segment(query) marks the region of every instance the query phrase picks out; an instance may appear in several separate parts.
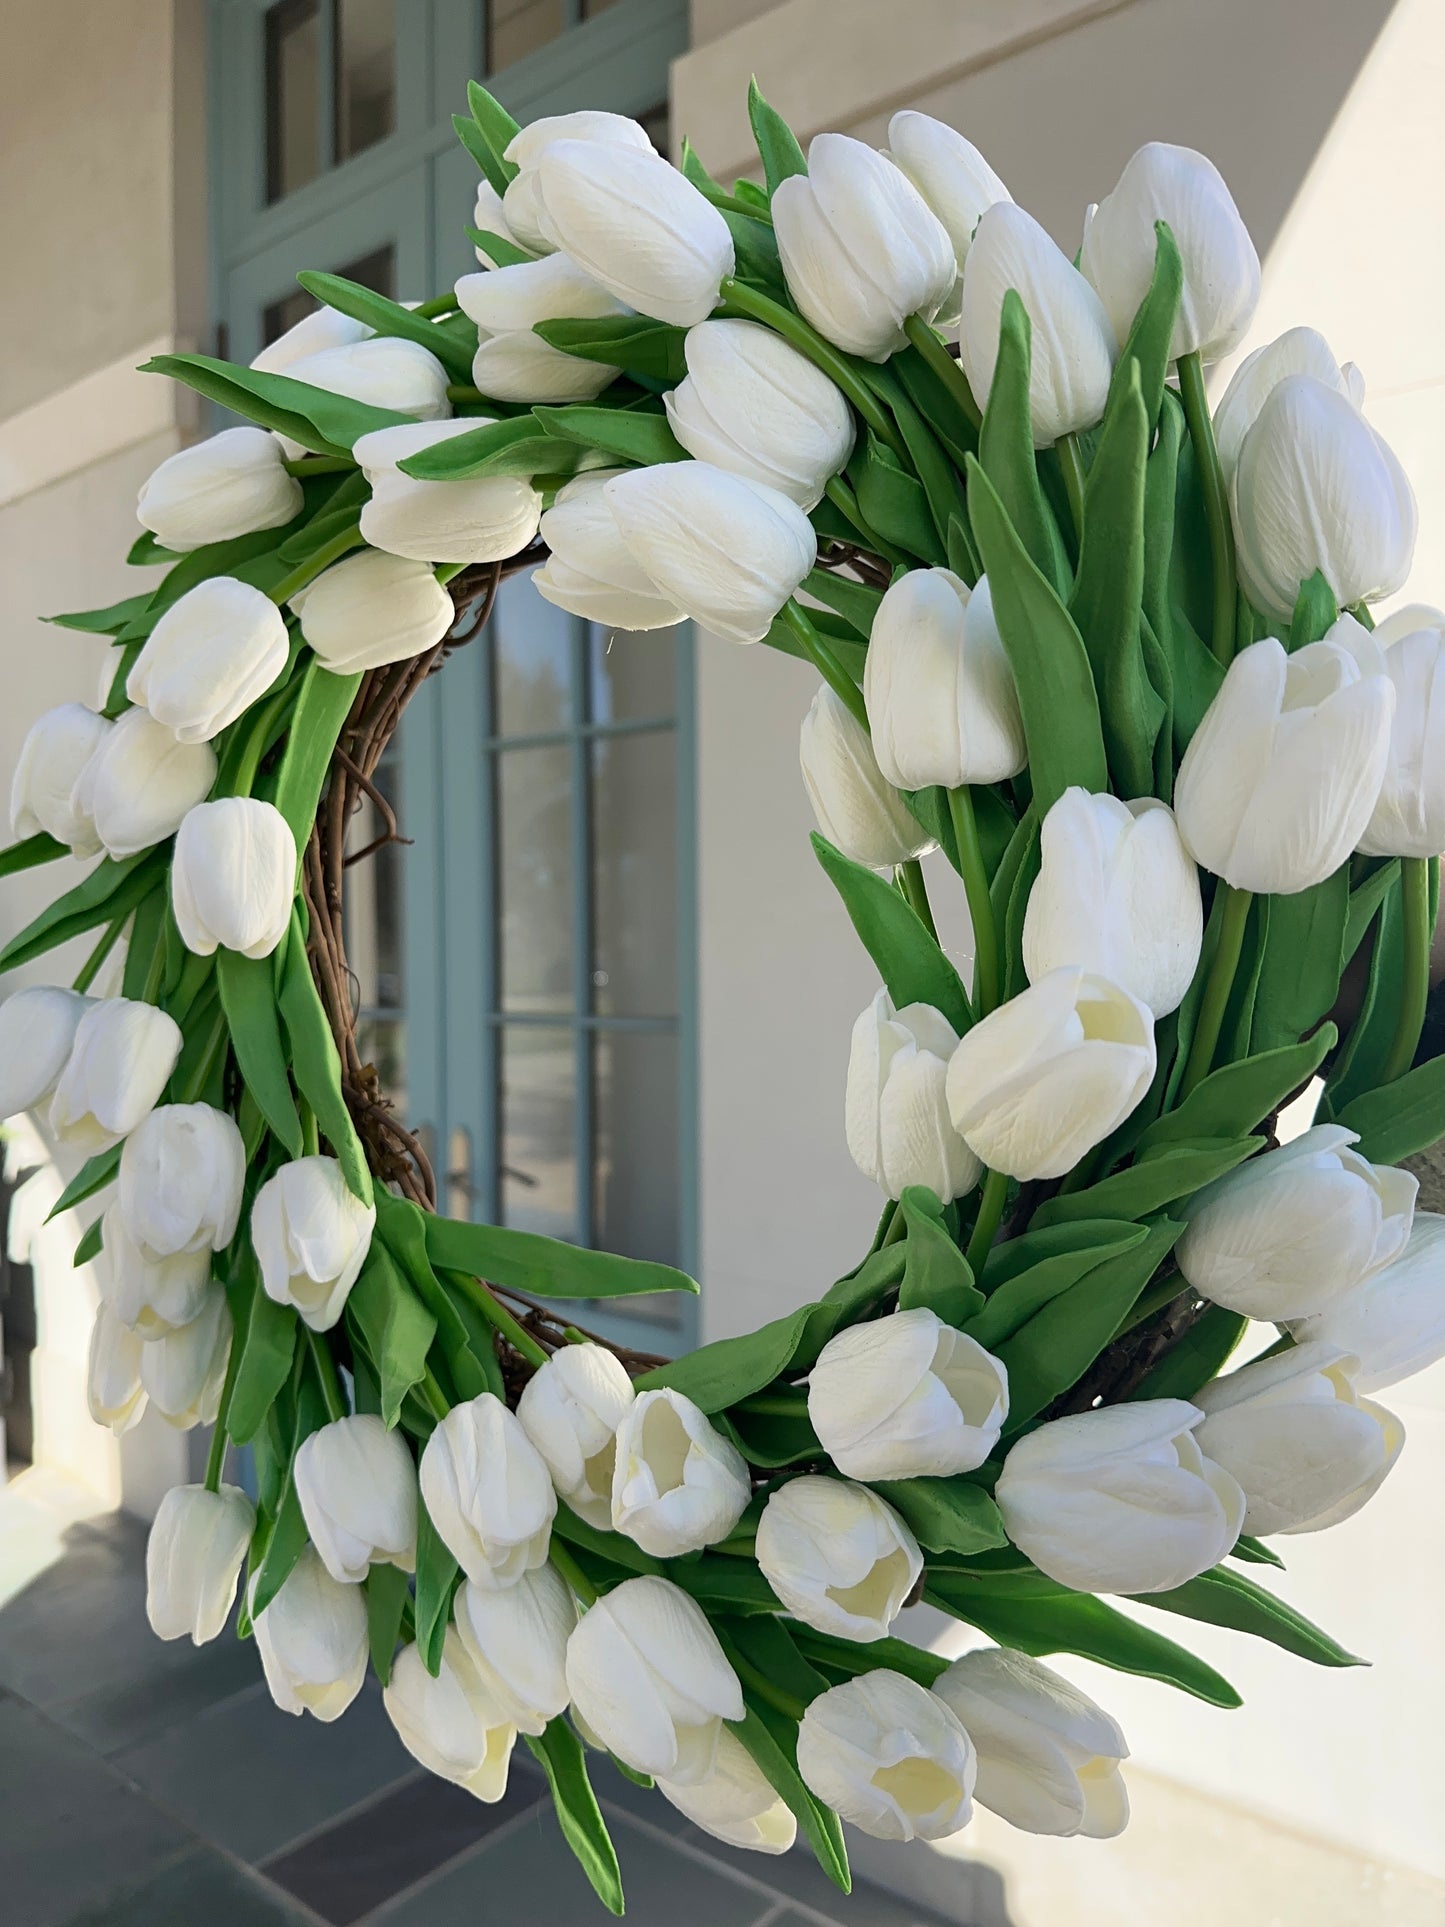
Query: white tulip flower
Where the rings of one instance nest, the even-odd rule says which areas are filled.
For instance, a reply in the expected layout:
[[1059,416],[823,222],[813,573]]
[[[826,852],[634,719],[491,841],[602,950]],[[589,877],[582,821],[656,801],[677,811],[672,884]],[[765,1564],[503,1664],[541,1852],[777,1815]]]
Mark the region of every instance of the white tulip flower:
[[174,835],[188,811],[207,797],[216,778],[218,760],[209,742],[182,743],[168,726],[138,707],[125,711],[108,731],[76,781],[72,807],[81,819],[93,822],[98,841],[110,856],[119,859],[134,855]]
[[759,641],[817,560],[816,533],[804,512],[784,494],[702,462],[689,460],[624,471],[605,482],[602,493],[629,554],[661,591],[703,627],[724,638],[745,644]]
[[[329,1576],[316,1550],[308,1545],[269,1606],[254,1616],[255,1637],[268,1687],[278,1709],[298,1717],[305,1711],[326,1724],[339,1718],[357,1697],[365,1677],[369,1655],[366,1602],[360,1588],[339,1584]],[[251,1580],[252,1603],[257,1581]]]
[[880,1668],[827,1690],[810,1701],[800,1725],[797,1744],[798,1770],[811,1791],[849,1823],[874,1838],[899,1841],[940,1839],[961,1830],[970,1820],[978,1762],[972,1740],[947,1704],[912,1679]]
[[908,176],[882,154],[850,136],[827,131],[809,142],[807,173],[781,180],[772,195],[771,212],[783,271],[795,306],[820,334],[849,353],[879,364],[905,345],[904,323],[915,314],[930,323],[950,296],[958,273],[950,235]]
[[1194,1398],[1206,1417],[1196,1433],[1201,1449],[1237,1480],[1247,1499],[1243,1530],[1255,1536],[1319,1531],[1354,1515],[1377,1490],[1403,1449],[1404,1429],[1393,1414],[1357,1393],[1352,1377],[1360,1361],[1319,1340],[1254,1362],[1208,1384]]
[[59,986],[37,985],[14,991],[0,1003],[0,1119],[7,1119],[43,1105],[51,1096],[70,1059],[78,1026],[94,1001],[89,997]]
[[1330,1302],[1325,1309],[1289,1324],[1297,1343],[1322,1341],[1360,1360],[1351,1378],[1357,1393],[1380,1391],[1412,1376],[1445,1357],[1445,1214],[1416,1212],[1403,1250],[1394,1260]]
[[389,1431],[376,1414],[358,1413],[332,1421],[306,1437],[295,1454],[293,1480],[308,1534],[331,1577],[341,1583],[360,1584],[374,1564],[391,1564],[409,1572],[416,1568],[417,1476],[410,1453],[400,1432]]
[[1400,589],[1408,577],[1415,550],[1418,515],[1413,489],[1397,457],[1347,396],[1311,376],[1291,374],[1275,384],[1243,438],[1230,490],[1240,580],[1249,598],[1266,616],[1288,622],[1304,580],[1320,570],[1341,607],[1380,599]]
[[611,1524],[655,1557],[675,1557],[721,1541],[732,1532],[750,1500],[751,1488],[747,1465],[737,1448],[723,1436],[690,1398],[666,1387],[643,1392],[631,1402],[616,1431]]
[[864,1643],[885,1637],[923,1570],[923,1559],[915,1537],[898,1514],[867,1487],[824,1476],[807,1475],[789,1480],[770,1494],[758,1524],[756,1544],[757,1565],[788,1612],[820,1632]]
[[177,833],[171,872],[171,905],[183,943],[193,954],[212,955],[221,945],[253,960],[270,956],[288,931],[299,861],[293,831],[272,803],[248,796],[231,796],[197,805],[188,812]]
[[[501,240],[517,245],[522,245],[507,220],[502,197],[486,177],[482,176],[478,181],[474,204],[472,226],[479,232],[490,234]],[[490,253],[481,246],[474,245],[474,252],[479,263],[484,267],[500,266],[501,262],[494,262]]]
[[1309,327],[1295,327],[1246,356],[1238,365],[1214,413],[1213,424],[1219,458],[1226,483],[1232,481],[1243,441],[1273,388],[1289,375],[1307,374],[1348,399],[1357,411],[1364,402],[1364,379],[1354,363],[1339,364],[1324,337]]
[[604,145],[624,148],[655,157],[657,153],[647,133],[635,119],[602,110],[580,110],[559,115],[537,117],[519,130],[507,146],[503,157],[519,169],[499,201],[506,227],[500,232],[536,254],[550,251],[553,245],[541,226],[538,167],[547,149],[560,143]]
[[854,446],[855,430],[849,404],[830,378],[771,329],[745,319],[706,320],[688,331],[683,343],[688,375],[663,397],[669,424],[677,440],[695,458],[781,492],[806,511],[817,505],[830,479],[842,470]]
[[612,1528],[611,1498],[615,1460],[615,1434],[635,1399],[631,1377],[615,1354],[600,1344],[570,1344],[559,1349],[533,1374],[522,1391],[516,1409],[519,1422],[548,1467],[557,1494],[586,1522],[604,1531]]
[[910,812],[899,793],[883,778],[868,734],[828,684],[821,685],[803,721],[800,737],[800,760],[803,778],[820,832],[846,856],[875,869],[891,868],[936,848],[933,838]]
[[436,1530],[469,1579],[479,1587],[505,1588],[545,1562],[557,1503],[547,1468],[514,1415],[494,1394],[485,1393],[452,1409],[436,1426],[422,1453],[419,1470],[421,1495]]
[[964,266],[959,339],[961,362],[980,410],[987,404],[997,362],[1004,297],[1011,289],[1017,293],[1031,321],[1030,405],[1035,448],[1049,447],[1065,435],[1095,425],[1102,417],[1119,348],[1115,332],[1099,296],[1033,217],[1011,201],[996,203],[981,216]]
[[405,1646],[393,1662],[389,1681],[383,1692],[383,1705],[402,1742],[423,1767],[487,1803],[497,1803],[505,1794],[516,1729],[501,1713],[485,1685],[480,1681],[455,1627],[446,1628],[439,1674],[431,1676],[415,1643]]
[[682,1814],[706,1833],[735,1848],[775,1855],[785,1853],[795,1844],[797,1820],[740,1741],[725,1727],[720,1734],[714,1770],[703,1782],[685,1786],[663,1779],[656,1781],[657,1790]]
[[165,459],[139,489],[137,519],[167,549],[180,554],[256,531],[282,527],[299,513],[305,502],[300,482],[285,470],[283,451],[275,436],[254,426],[240,426],[222,431]]
[[944,1203],[973,1190],[980,1176],[980,1163],[951,1124],[946,1096],[947,1067],[960,1039],[945,1017],[932,1006],[914,1003],[897,1012],[886,989],[881,989],[853,1026],[845,1098],[845,1123],[848,1148],[860,1171],[896,1200],[911,1185],[925,1185]]
[[1202,1453],[1193,1430],[1203,1416],[1198,1407],[1180,1399],[1160,1399],[1108,1406],[1047,1422],[1017,1441],[1009,1451],[994,1492],[1010,1540],[1047,1576],[1076,1591],[1133,1594],[1172,1590],[1217,1564],[1232,1549],[1243,1527],[1246,1499],[1234,1477]]
[[103,1298],[96,1311],[88,1349],[87,1374],[87,1407],[92,1420],[120,1437],[132,1428],[142,1418],[148,1398],[139,1376],[143,1341],[123,1323]]
[[289,375],[296,363],[325,350],[349,346],[371,338],[375,331],[367,325],[329,306],[322,305],[304,317],[258,353],[250,362],[250,367],[260,372]]
[[1181,1273],[1200,1295],[1246,1317],[1274,1321],[1308,1318],[1338,1301],[1365,1278],[1394,1262],[1406,1250],[1419,1181],[1406,1169],[1373,1165],[1352,1149],[1357,1135],[1339,1124],[1316,1125],[1282,1147],[1252,1158],[1199,1193],[1174,1254]]
[[[1013,199],[1007,188],[979,150],[951,126],[914,109],[894,113],[888,125],[888,156],[909,179],[948,233],[960,275],[979,220],[990,206]],[[939,320],[957,317],[957,291]]]
[[507,558],[526,548],[537,532],[543,498],[528,477],[486,476],[454,480],[428,480],[405,475],[398,464],[426,448],[486,425],[487,418],[474,416],[455,421],[422,423],[374,430],[356,439],[352,451],[372,489],[370,499],[361,507],[360,533],[373,548],[409,560],[433,563],[477,563]]
[[975,1799],[1021,1830],[1041,1835],[1113,1838],[1123,1831],[1129,1818],[1128,1794],[1119,1767],[1129,1750],[1119,1725],[1082,1691],[1036,1658],[1017,1651],[994,1648],[970,1651],[954,1662],[931,1689],[960,1719],[978,1751]]
[[247,1495],[235,1486],[222,1484],[216,1492],[199,1485],[180,1485],[166,1492],[156,1513],[146,1544],[147,1618],[155,1635],[166,1642],[188,1636],[196,1647],[216,1639],[224,1629],[236,1596],[239,1577],[255,1526],[255,1509]]
[[179,1431],[214,1422],[217,1415],[233,1337],[233,1322],[223,1290],[216,1286],[207,1297],[199,1314],[191,1323],[143,1343],[138,1372],[150,1403],[168,1424]]
[[211,1291],[211,1251],[207,1248],[154,1258],[130,1236],[117,1200],[108,1206],[103,1219],[103,1254],[98,1264],[102,1294],[119,1320],[146,1341],[165,1336],[192,1323],[206,1307]]
[[673,626],[686,619],[684,610],[654,583],[626,546],[604,495],[604,486],[619,470],[599,470],[579,475],[565,484],[541,519],[540,532],[551,553],[532,578],[533,587],[550,603],[604,626],[635,632]]
[[1016,682],[996,624],[986,576],[973,590],[947,568],[930,568],[905,573],[886,591],[873,620],[863,680],[874,752],[886,781],[902,790],[996,783],[1020,774],[1027,756]]
[[985,1165],[1020,1180],[1061,1177],[1132,1112],[1150,1087],[1156,1064],[1152,1012],[1124,988],[1078,965],[1056,969],[976,1023],[963,1037],[949,1065],[945,1092],[954,1126]]
[[440,642],[457,620],[452,600],[427,560],[411,559],[370,548],[333,564],[291,598],[290,606],[299,619],[302,635],[326,668],[339,676],[412,658]]
[[1342,615],[1325,637],[1351,648],[1366,675],[1379,668],[1394,687],[1395,699],[1388,755],[1382,787],[1357,847],[1367,855],[1429,859],[1445,848],[1445,615],[1437,610],[1412,609],[1397,613],[1370,635],[1350,614]]
[[685,1787],[706,1782],[716,1766],[723,1721],[740,1721],[746,1714],[740,1684],[704,1611],[691,1597],[666,1579],[648,1575],[622,1582],[588,1609],[569,1638],[566,1656],[566,1681],[575,1711],[600,1742],[632,1769]]
[[568,1588],[554,1567],[546,1563],[522,1574],[513,1585],[498,1589],[465,1582],[455,1597],[456,1628],[481,1681],[507,1721],[528,1735],[541,1735],[548,1722],[564,1710],[569,1700],[565,1669],[567,1641],[577,1621],[577,1611]]
[[564,254],[553,254],[539,261],[519,263],[461,277],[454,286],[460,308],[479,328],[479,346],[473,362],[473,382],[484,395],[515,402],[567,403],[594,400],[621,371],[617,367],[572,355],[551,346],[533,331],[537,323],[554,319],[599,319],[628,314],[630,310]]
[[68,846],[75,857],[84,858],[96,855],[103,848],[84,798],[76,794],[80,778],[114,727],[110,721],[80,702],[69,702],[45,711],[31,726],[22,744],[12,781],[10,805],[12,834],[19,840],[43,833]]
[[50,1125],[60,1143],[88,1156],[112,1147],[137,1129],[158,1104],[183,1045],[180,1028],[169,1015],[140,1000],[113,998],[95,1002],[78,1017],[68,1061],[56,1083],[50,1107]]
[[447,392],[449,378],[443,364],[422,344],[398,337],[372,337],[322,349],[290,362],[283,371],[289,378],[352,400],[427,421],[449,417],[452,411]]
[[1042,822],[1041,871],[1030,892],[1022,935],[1023,961],[1031,983],[1066,965],[1079,965],[1113,981],[1151,1011],[1157,1020],[1178,1007],[1192,982],[1201,951],[1203,934],[1202,898],[1197,870],[1181,839],[1175,817],[1167,805],[1152,797],[1126,802],[1073,785],[1053,803]]
[[309,1329],[323,1333],[336,1325],[368,1254],[377,1214],[349,1189],[336,1158],[314,1155],[288,1162],[259,1188],[251,1211],[250,1230],[266,1294],[277,1303],[292,1305]]
[[917,1307],[847,1328],[826,1342],[810,1375],[807,1414],[833,1465],[848,1478],[868,1480],[950,1475],[975,1469],[988,1458],[1008,1415],[1008,1375],[1005,1365],[971,1338],[943,1323],[931,1309]]
[[275,684],[288,662],[289,640],[285,621],[275,603],[259,590],[232,576],[208,577],[178,598],[156,622],[126,680],[126,694],[185,743],[207,742],[232,723]]
[[118,1206],[130,1236],[151,1259],[205,1249],[222,1250],[234,1237],[241,1207],[246,1157],[241,1133],[231,1116],[205,1103],[166,1104],[153,1109],[128,1135],[119,1166]]
[[1208,363],[1228,355],[1244,336],[1260,299],[1261,267],[1254,245],[1220,172],[1206,156],[1186,147],[1150,141],[1131,155],[1114,190],[1090,212],[1084,231],[1079,267],[1101,297],[1119,341],[1124,341],[1148,292],[1156,260],[1155,222],[1166,221],[1180,252],[1183,270],[1182,296],[1170,344],[1170,360],[1196,352]]

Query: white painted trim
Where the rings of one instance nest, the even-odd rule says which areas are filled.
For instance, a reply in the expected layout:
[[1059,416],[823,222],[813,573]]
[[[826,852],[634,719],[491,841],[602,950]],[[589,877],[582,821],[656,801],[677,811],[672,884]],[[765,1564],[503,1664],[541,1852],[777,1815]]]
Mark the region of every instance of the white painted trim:
[[137,373],[140,364],[155,355],[171,352],[177,346],[173,337],[167,335],[142,345],[0,423],[0,507],[15,501],[144,440],[182,425],[178,389],[173,382]]

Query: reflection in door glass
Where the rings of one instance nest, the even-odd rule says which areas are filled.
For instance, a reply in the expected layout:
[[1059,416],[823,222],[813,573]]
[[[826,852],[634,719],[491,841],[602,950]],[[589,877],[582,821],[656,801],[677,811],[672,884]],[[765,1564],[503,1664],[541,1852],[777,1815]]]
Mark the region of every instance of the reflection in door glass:
[[599,737],[591,744],[593,908],[592,1009],[600,1014],[672,1018],[677,1009],[677,830],[673,800],[676,795],[676,734],[669,729]]
[[487,9],[487,70],[489,74],[498,72],[557,38],[565,30],[564,0],[492,0]]
[[497,853],[501,888],[498,919],[503,1009],[512,1013],[562,1015],[573,1011],[574,886],[570,755],[565,746],[508,750],[497,757]]
[[394,131],[395,22],[393,0],[338,0],[336,22],[335,81],[335,158],[339,162],[359,153]]
[[266,175],[268,201],[276,201],[315,179],[321,168],[321,130],[319,112],[320,42],[321,38],[318,0],[279,0],[265,14]]
[[579,1231],[576,1153],[576,1052],[572,1030],[559,1026],[525,1026],[505,1030],[501,1037],[499,1088],[500,1130],[500,1192],[503,1222],[507,1226],[575,1240]]
[[574,619],[535,592],[530,571],[510,577],[500,588],[491,625],[494,727],[498,735],[513,736],[553,733],[571,722],[571,690]]
[[[676,1264],[679,1252],[678,1052],[677,1036],[662,1031],[600,1032],[593,1039],[594,1132],[595,1136],[593,1242],[600,1248],[638,1258]],[[629,1303],[629,1311],[670,1321],[676,1314],[668,1300]]]

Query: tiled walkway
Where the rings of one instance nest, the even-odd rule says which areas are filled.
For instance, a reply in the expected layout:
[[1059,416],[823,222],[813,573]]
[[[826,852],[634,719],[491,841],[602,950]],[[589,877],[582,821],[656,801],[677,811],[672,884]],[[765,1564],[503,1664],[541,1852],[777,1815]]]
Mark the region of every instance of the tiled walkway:
[[[350,1927],[502,1927],[591,1927],[607,1920],[562,1841],[539,1775],[525,1754],[517,1759],[505,1801],[490,1807],[419,1771],[390,1730],[374,1687],[334,1726],[278,1713],[261,1682],[254,1646],[226,1637],[203,1649],[155,1641],[144,1617],[143,1529],[110,1515],[57,1524],[44,1507],[23,1503],[23,1486],[0,1496],[0,1919],[6,1927]],[[845,1901],[801,1850],[779,1859],[733,1853],[700,1834],[659,1797],[637,1791],[603,1762],[593,1768],[622,1864],[631,1927],[935,1927],[937,1918],[860,1881]],[[48,1565],[47,1528],[62,1555]]]

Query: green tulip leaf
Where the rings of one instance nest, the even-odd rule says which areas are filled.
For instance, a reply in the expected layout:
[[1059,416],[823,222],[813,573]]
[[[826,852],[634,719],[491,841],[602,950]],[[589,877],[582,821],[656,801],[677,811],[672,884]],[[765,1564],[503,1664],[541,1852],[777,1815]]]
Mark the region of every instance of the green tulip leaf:
[[87,611],[58,614],[41,618],[50,624],[86,633],[116,636],[146,612],[154,596],[153,588],[103,608]]
[[722,1411],[771,1384],[789,1365],[807,1328],[814,1307],[806,1305],[750,1333],[710,1343],[641,1375],[635,1382],[639,1391],[666,1386],[685,1394],[707,1414]]
[[1288,649],[1292,652],[1322,638],[1338,619],[1340,613],[1337,601],[1322,572],[1317,570],[1302,582],[1294,610],[1287,642]]
[[415,417],[335,394],[286,375],[266,373],[200,354],[162,354],[143,364],[140,371],[166,375],[189,386],[212,401],[319,454],[336,455],[348,453],[354,440],[373,429],[414,424]]
[[1034,1228],[1062,1224],[1078,1218],[1120,1218],[1138,1221],[1180,1200],[1184,1200],[1247,1159],[1264,1145],[1263,1137],[1251,1136],[1242,1138],[1167,1142],[1154,1148],[1128,1169],[1115,1173],[1086,1188],[1046,1200],[1034,1213],[1030,1223]]
[[1030,395],[1031,322],[1017,291],[1009,288],[1002,303],[998,356],[978,438],[978,463],[997,492],[999,501],[1030,560],[1056,589],[1062,591],[1068,582],[1068,565],[1058,528],[1040,485],[1034,445]]
[[790,127],[767,101],[754,78],[750,82],[748,94],[749,118],[764,170],[767,192],[770,197],[783,179],[808,173],[803,151]]
[[687,330],[643,317],[623,315],[586,320],[552,319],[534,323],[533,332],[553,347],[576,357],[621,368],[625,373],[673,386],[687,375],[684,345]]
[[[295,1457],[305,1439],[327,1423],[327,1410],[315,1372],[302,1369],[296,1386],[294,1424],[290,1437],[281,1493],[265,1552],[257,1574],[254,1596],[249,1598],[249,1609],[254,1618],[261,1615],[286,1583],[309,1540],[295,1484]],[[304,1361],[306,1354],[303,1348],[297,1358]]]
[[870,432],[865,435],[865,444],[849,465],[848,474],[856,491],[859,508],[866,522],[884,542],[906,551],[930,567],[943,564],[947,556],[930,511],[929,498],[921,482],[904,468],[895,454]]
[[357,1328],[380,1383],[383,1420],[389,1428],[395,1425],[408,1392],[423,1380],[427,1367],[427,1356],[437,1330],[436,1322],[381,1240],[374,1238],[366,1261],[346,1301],[346,1321]]
[[562,1715],[551,1720],[540,1737],[525,1736],[528,1747],[544,1769],[563,1835],[603,1905],[615,1917],[624,1914],[624,1897],[617,1856],[590,1782],[581,1742]]
[[410,1602],[408,1576],[401,1568],[389,1563],[372,1564],[364,1585],[367,1608],[369,1649],[373,1668],[382,1687],[388,1686],[397,1646],[400,1639],[404,1612]]
[[281,1017],[289,1047],[291,1069],[298,1090],[314,1111],[320,1132],[328,1140],[352,1192],[366,1204],[372,1203],[373,1190],[369,1168],[342,1092],[340,1062],[335,1042],[310,970],[299,916],[293,907],[290,932],[280,964],[278,988]]
[[378,336],[407,340],[426,349],[446,368],[456,382],[470,382],[475,339],[469,345],[463,336],[368,288],[338,275],[309,270],[298,273],[297,282],[318,301],[370,327]]
[[1178,247],[1166,221],[1155,221],[1156,251],[1150,286],[1116,364],[1105,414],[1106,423],[1120,395],[1131,386],[1135,369],[1150,431],[1158,420],[1172,356],[1173,333],[1183,292],[1183,265]]
[[236,1274],[227,1290],[235,1328],[233,1343],[239,1359],[225,1425],[236,1444],[250,1443],[260,1431],[271,1408],[285,1386],[293,1368],[298,1328],[295,1311],[272,1300],[262,1287],[254,1255],[246,1249],[236,1267]]
[[280,759],[274,798],[275,806],[291,828],[299,852],[304,850],[314,823],[335,746],[361,683],[361,671],[341,676],[325,668],[318,659],[312,659],[301,674],[299,693],[289,719],[286,744]]
[[414,1617],[418,1650],[429,1673],[435,1678],[439,1675],[446,1631],[450,1622],[453,1597],[462,1580],[459,1564],[442,1540],[429,1514],[424,1498],[419,1498]]
[[1432,1146],[1445,1134],[1445,1056],[1428,1059],[1389,1084],[1358,1096],[1336,1113],[1335,1121],[1359,1134],[1358,1152],[1374,1163],[1392,1165]]
[[65,1187],[47,1215],[48,1223],[93,1195],[113,1180],[118,1170],[122,1146],[118,1144],[90,1157]]
[[993,1248],[982,1278],[988,1303],[962,1328],[986,1349],[995,1349],[1046,1304],[1075,1285],[1094,1268],[1139,1246],[1148,1235],[1145,1226],[1114,1220],[1084,1220],[1036,1228]]
[[302,1155],[302,1129],[290,1084],[275,993],[275,963],[273,958],[251,959],[221,946],[216,953],[216,981],[240,1072],[272,1132],[294,1159]]
[[967,1260],[943,1221],[943,1206],[927,1187],[913,1186],[904,1190],[898,1206],[907,1228],[904,1241],[905,1267],[898,1300],[900,1310],[924,1308],[934,1311],[945,1323],[957,1326],[978,1313],[985,1303]]
[[535,1233],[429,1216],[426,1220],[426,1243],[433,1265],[548,1298],[575,1299],[604,1298],[671,1291],[698,1292],[696,1282],[672,1266],[579,1247]]
[[805,593],[842,617],[865,644],[871,634],[872,623],[882,598],[882,591],[862,583],[858,583],[820,568],[813,568],[805,578],[801,586]]
[[766,1779],[794,1814],[824,1872],[843,1893],[851,1892],[851,1875],[841,1826],[835,1814],[814,1797],[798,1771],[796,1756],[798,1724],[745,1686],[746,1714],[741,1722],[729,1722],[730,1729],[745,1747]]
[[1280,1047],[1211,1072],[1180,1105],[1151,1124],[1139,1137],[1139,1153],[1170,1143],[1249,1135],[1307,1084],[1335,1044],[1337,1034],[1332,1024],[1324,1024],[1309,1038],[1297,1044]]
[[1269,1641],[1288,1652],[1322,1666],[1349,1667],[1365,1664],[1302,1615],[1244,1575],[1220,1565],[1176,1589],[1139,1595],[1135,1603],[1250,1634]]
[[871,1481],[873,1490],[899,1513],[921,1545],[933,1551],[973,1555],[1008,1543],[999,1510],[990,1493],[961,1477],[919,1477],[905,1480]]
[[690,459],[661,413],[643,413],[597,405],[577,405],[561,407],[538,407],[533,410],[533,418],[547,434],[567,443],[598,450],[627,463],[649,466]]
[[76,936],[128,915],[150,894],[167,870],[167,849],[153,848],[123,859],[103,858],[82,882],[51,903],[0,950],[0,973],[32,961]]
[[810,838],[818,860],[838,891],[858,935],[877,968],[897,1009],[918,1002],[937,1008],[959,1034],[971,1027],[972,1017],[967,994],[954,966],[904,898],[875,872],[843,855],[817,831]]

